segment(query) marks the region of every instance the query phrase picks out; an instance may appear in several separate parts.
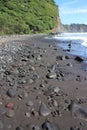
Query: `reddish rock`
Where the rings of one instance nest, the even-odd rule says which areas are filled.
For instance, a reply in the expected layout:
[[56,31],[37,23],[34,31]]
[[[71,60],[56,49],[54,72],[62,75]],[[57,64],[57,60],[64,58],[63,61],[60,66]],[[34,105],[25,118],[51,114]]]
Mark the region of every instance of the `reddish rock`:
[[6,104],[6,107],[9,108],[13,108],[14,104],[11,102],[10,102]]

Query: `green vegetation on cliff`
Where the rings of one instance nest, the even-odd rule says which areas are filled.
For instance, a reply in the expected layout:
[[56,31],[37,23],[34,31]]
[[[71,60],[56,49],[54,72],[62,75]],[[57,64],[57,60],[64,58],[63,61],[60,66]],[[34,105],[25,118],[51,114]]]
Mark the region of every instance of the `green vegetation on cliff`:
[[36,33],[40,33],[52,30],[56,25],[57,24],[58,12],[57,7],[54,1],[55,0],[0,0],[0,34],[23,34]]

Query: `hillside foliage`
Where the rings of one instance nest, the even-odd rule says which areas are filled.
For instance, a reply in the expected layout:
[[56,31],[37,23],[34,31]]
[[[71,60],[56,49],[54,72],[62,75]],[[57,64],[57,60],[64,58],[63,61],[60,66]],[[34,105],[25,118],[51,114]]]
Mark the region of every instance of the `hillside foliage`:
[[0,0],[0,34],[24,34],[37,33],[41,33],[46,32],[52,29],[56,26],[57,22],[58,12],[57,7],[54,1],[55,0]]

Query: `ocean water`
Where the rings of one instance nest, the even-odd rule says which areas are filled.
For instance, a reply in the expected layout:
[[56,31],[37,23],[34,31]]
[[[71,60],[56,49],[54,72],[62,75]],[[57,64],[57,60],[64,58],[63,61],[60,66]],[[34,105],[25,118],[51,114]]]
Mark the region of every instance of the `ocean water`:
[[[56,35],[52,37],[57,43],[58,40],[58,46],[62,47],[65,51],[66,49],[66,52],[71,54],[81,56],[87,58],[87,33],[61,33],[60,35]],[[71,44],[71,47],[70,45],[71,48],[69,48],[69,44]]]

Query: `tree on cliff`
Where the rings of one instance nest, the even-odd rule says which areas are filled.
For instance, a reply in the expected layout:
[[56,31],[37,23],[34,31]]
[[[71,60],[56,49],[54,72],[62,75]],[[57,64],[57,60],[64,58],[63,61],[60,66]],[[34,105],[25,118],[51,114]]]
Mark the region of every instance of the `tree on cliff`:
[[55,0],[1,0],[0,3],[0,34],[23,34],[36,33],[40,33],[49,31],[55,27],[57,23],[58,13],[57,7],[54,1]]

